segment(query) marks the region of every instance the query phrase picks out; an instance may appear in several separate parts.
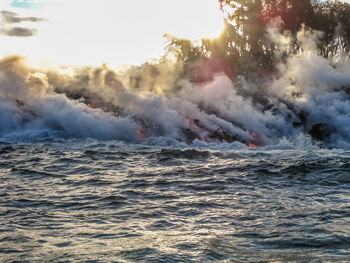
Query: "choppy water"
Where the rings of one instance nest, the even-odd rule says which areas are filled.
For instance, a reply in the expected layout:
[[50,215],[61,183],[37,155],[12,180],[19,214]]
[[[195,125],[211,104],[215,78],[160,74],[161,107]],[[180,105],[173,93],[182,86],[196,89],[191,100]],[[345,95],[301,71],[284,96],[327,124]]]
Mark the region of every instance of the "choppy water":
[[299,149],[250,149],[243,147],[227,150],[170,146],[153,146],[129,144],[116,141],[105,142],[90,140],[61,140],[55,141],[0,143],[0,262],[234,262],[347,262],[350,258],[350,152],[342,150]]

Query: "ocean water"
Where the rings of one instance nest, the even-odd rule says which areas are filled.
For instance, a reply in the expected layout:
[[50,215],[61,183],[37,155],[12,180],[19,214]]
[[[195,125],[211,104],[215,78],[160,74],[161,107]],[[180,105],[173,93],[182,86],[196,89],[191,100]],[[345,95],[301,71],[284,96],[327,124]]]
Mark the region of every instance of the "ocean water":
[[3,141],[0,146],[0,262],[350,262],[350,151],[323,149],[311,145],[293,146],[286,143],[270,147],[252,149],[238,143],[214,145],[197,142],[191,146],[164,139],[162,143],[149,139],[139,144],[114,140],[106,141],[87,139],[64,139],[53,138],[40,140]]
[[310,50],[309,36],[303,50],[280,62],[276,76],[253,79],[242,76],[233,78],[216,71],[209,80],[197,82],[183,74],[176,63],[165,62],[117,71],[107,66],[63,66],[51,67],[35,66],[22,57],[14,55],[0,59],[0,262],[350,262],[350,60],[346,57],[327,59],[319,56],[316,50]]

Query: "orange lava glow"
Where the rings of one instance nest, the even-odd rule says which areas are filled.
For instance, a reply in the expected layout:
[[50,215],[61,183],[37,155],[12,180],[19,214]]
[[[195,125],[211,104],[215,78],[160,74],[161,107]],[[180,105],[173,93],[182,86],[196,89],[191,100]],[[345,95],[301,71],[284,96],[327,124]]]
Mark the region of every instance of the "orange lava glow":
[[252,148],[257,148],[257,145],[253,143],[249,143],[249,147]]
[[139,128],[138,130],[137,128],[136,133],[139,138],[139,139],[143,140],[147,137],[146,136]]
[[188,117],[184,117],[184,121],[190,128],[191,126],[191,121]]
[[90,108],[93,108],[94,109],[98,107],[94,104],[88,104],[89,109]]
[[260,135],[256,132],[254,131],[250,134],[254,137],[258,137]]

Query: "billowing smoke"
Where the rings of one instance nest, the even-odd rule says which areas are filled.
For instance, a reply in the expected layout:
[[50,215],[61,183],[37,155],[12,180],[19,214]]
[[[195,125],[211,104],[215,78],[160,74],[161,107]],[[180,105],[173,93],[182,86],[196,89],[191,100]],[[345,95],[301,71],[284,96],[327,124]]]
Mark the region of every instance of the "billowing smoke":
[[[277,144],[282,140],[294,140],[304,135],[312,139],[325,147],[350,148],[350,60],[344,56],[336,60],[329,60],[317,55],[317,39],[320,33],[303,29],[297,34],[301,52],[279,61],[278,72],[265,79],[248,80],[243,76],[239,76],[234,80],[224,72],[217,72],[210,80],[196,81],[186,76],[180,63],[168,59],[116,71],[104,65],[97,67],[62,67],[45,69],[29,65],[24,58],[17,56],[6,57],[0,60],[0,137],[4,139],[25,134],[45,132],[68,138],[94,138],[107,140],[114,139],[138,142],[152,138],[166,137],[189,144],[200,141],[204,143],[231,143],[238,142],[253,147]],[[279,55],[291,44],[287,36],[280,34],[278,28],[279,21],[275,20],[267,34],[281,48]]]
[[77,137],[91,137],[101,139],[120,139],[131,140],[136,138],[135,130],[138,125],[128,116],[124,117],[114,116],[105,112],[100,109],[91,109],[87,105],[76,100],[69,99],[66,95],[57,93],[54,88],[50,85],[47,74],[39,70],[29,67],[21,57],[12,56],[2,59],[0,63],[0,83],[1,113],[0,136],[8,136],[12,133],[18,133],[30,131],[50,130],[60,132],[62,136]]

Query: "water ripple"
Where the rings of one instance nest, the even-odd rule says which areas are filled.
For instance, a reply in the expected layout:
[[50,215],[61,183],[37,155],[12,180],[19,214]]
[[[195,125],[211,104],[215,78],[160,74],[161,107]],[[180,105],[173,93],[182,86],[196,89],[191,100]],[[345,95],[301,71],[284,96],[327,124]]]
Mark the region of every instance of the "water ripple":
[[301,151],[248,150],[224,151],[198,149],[164,148],[106,142],[72,140],[55,143],[41,142],[30,144],[0,144],[0,254],[1,262],[171,262],[328,262],[346,262],[350,255],[350,198],[349,153],[332,150]]

